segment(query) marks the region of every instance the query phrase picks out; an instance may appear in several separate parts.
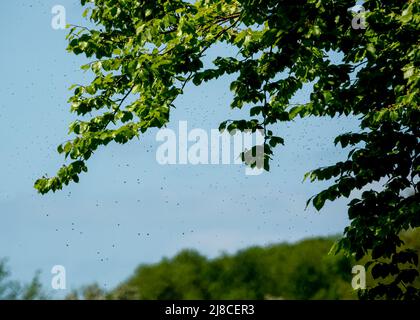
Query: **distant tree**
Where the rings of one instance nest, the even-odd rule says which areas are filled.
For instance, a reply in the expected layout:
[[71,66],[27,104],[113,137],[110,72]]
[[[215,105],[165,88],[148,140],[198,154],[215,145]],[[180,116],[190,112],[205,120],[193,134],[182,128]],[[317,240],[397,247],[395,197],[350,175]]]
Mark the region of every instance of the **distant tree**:
[[106,291],[102,288],[96,283],[93,284],[84,286],[80,289],[78,290],[74,290],[64,298],[67,300],[102,300],[106,299]]
[[256,247],[243,250],[233,255],[223,255],[217,258],[209,260],[194,251],[186,250],[171,259],[164,258],[161,262],[151,265],[141,265],[132,276],[106,295],[108,299],[162,299],[166,300],[179,299],[356,299],[357,296],[351,286],[351,268],[352,260],[342,255],[325,256],[334,241],[334,239],[309,239],[292,245],[282,244],[265,247]]
[[[396,276],[392,283],[377,286],[363,296],[370,298],[409,299],[419,297],[419,291],[411,285],[418,275],[416,268],[418,258],[411,250],[398,250],[403,243],[398,234],[403,230],[420,226],[420,147],[419,143],[420,55],[419,45],[420,23],[420,0],[364,0],[366,25],[355,29],[354,18],[349,9],[355,4],[355,0],[198,0],[194,2],[179,0],[80,0],[87,8],[84,14],[96,25],[94,29],[72,26],[69,35],[69,51],[92,59],[83,69],[91,69],[96,78],[86,85],[73,85],[74,94],[70,99],[71,111],[82,117],[70,125],[71,140],[59,146],[57,151],[73,161],[60,169],[55,177],[39,179],[34,185],[41,194],[58,190],[72,181],[78,182],[80,173],[87,170],[86,162],[98,148],[111,142],[126,143],[151,128],[161,128],[167,124],[176,99],[190,81],[197,85],[230,74],[236,78],[229,85],[234,94],[231,108],[249,108],[250,118],[223,122],[219,129],[264,131],[264,168],[268,170],[274,147],[284,142],[282,138],[274,135],[272,128],[276,123],[290,121],[298,117],[333,117],[341,115],[351,115],[360,119],[360,130],[338,135],[334,143],[351,148],[348,158],[335,164],[312,171],[306,176],[311,180],[333,180],[331,186],[310,199],[319,211],[327,200],[333,201],[340,197],[351,197],[348,212],[351,223],[344,231],[344,237],[337,246],[359,259],[370,253],[373,260],[368,265],[374,277],[385,278],[390,275]],[[203,58],[209,48],[222,41],[237,50],[234,55],[215,58],[213,66],[204,67]],[[313,90],[307,103],[293,106],[289,101],[304,84],[312,84]],[[331,52],[341,53],[342,58],[339,62],[331,60]],[[352,191],[363,190],[361,197],[355,198]],[[412,189],[413,195],[404,195],[403,190]],[[259,161],[252,161],[249,166],[257,166]],[[381,187],[374,188],[371,183],[380,183]],[[387,263],[379,261],[383,258],[389,258]],[[262,150],[256,145],[252,151]]]
[[[165,259],[156,265],[143,265],[139,267],[134,276],[129,282],[129,286],[122,285],[125,289],[130,288],[133,295],[128,298],[137,297],[140,299],[161,299],[165,300],[172,299],[206,299],[210,298],[206,291],[209,284],[206,276],[206,269],[208,266],[206,258],[194,251],[184,250],[171,260]],[[123,294],[127,294],[127,291],[122,291]]]
[[40,282],[39,277],[39,273],[36,274],[30,283],[24,285],[17,281],[10,280],[10,273],[6,265],[6,259],[0,259],[0,300],[32,300],[45,299],[49,297],[44,291]]

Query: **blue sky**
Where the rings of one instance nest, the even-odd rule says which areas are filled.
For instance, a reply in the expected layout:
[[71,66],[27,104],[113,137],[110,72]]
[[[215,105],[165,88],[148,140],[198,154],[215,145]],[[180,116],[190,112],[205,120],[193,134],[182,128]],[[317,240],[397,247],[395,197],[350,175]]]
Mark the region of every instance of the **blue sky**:
[[[79,1],[30,1],[3,1],[0,5],[0,30],[2,38],[0,92],[0,199],[0,257],[8,257],[13,277],[23,281],[29,280],[36,270],[41,270],[43,285],[50,287],[52,265],[66,266],[68,290],[96,281],[105,288],[111,288],[129,276],[138,264],[158,261],[164,256],[171,256],[185,248],[194,248],[211,257],[250,246],[298,240],[306,237],[341,233],[347,222],[345,201],[328,204],[320,214],[313,209],[304,210],[306,200],[322,188],[323,184],[302,183],[304,172],[345,158],[346,152],[334,146],[333,139],[338,133],[356,129],[357,121],[347,118],[298,120],[293,123],[277,125],[274,129],[286,139],[286,147],[277,147],[271,171],[260,176],[245,176],[243,166],[187,165],[162,166],[156,163],[155,152],[160,143],[155,140],[155,130],[126,145],[112,145],[97,152],[89,162],[89,173],[82,176],[80,183],[69,187],[58,193],[40,197],[33,188],[33,182],[43,174],[53,175],[64,161],[56,151],[56,146],[67,139],[67,126],[75,118],[68,110],[69,86],[74,83],[86,83],[91,76],[78,68],[85,59],[66,52],[66,31],[51,28],[51,8],[58,4],[66,7],[67,23],[84,24]],[[221,121],[239,115],[230,111],[229,77],[200,87],[188,86],[184,96],[177,100],[170,128],[177,128],[179,120],[187,120],[189,129],[196,127],[207,129],[216,128]],[[218,47],[211,51],[210,56],[230,54],[228,48]],[[307,87],[294,100],[303,102],[308,92]],[[70,290],[54,294],[62,297]]]

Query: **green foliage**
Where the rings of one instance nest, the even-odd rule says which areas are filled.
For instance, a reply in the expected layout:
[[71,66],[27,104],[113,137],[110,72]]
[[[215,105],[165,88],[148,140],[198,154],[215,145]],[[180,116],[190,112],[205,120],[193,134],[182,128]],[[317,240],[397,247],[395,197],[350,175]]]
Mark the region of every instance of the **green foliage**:
[[77,300],[81,299],[88,300],[104,300],[105,298],[106,292],[96,283],[93,284],[85,286],[78,290],[73,290],[70,294],[66,296],[66,300]]
[[[381,290],[391,291],[394,290],[398,291],[394,284],[394,283],[400,279],[411,284],[407,289],[409,291],[413,291],[413,296],[420,288],[420,278],[416,276],[420,271],[420,266],[417,260],[420,253],[420,228],[403,231],[400,235],[400,237],[404,244],[391,258],[377,258],[376,263],[372,263],[371,252],[358,263],[364,263],[368,266],[372,266],[367,274],[367,287],[371,289],[365,292],[360,292],[362,298],[372,298],[373,295],[376,295],[376,291]],[[413,267],[414,264],[418,267]]]
[[195,251],[187,250],[181,252],[172,259],[163,259],[160,263],[153,265],[142,265],[135,271],[134,275],[115,289],[108,293],[107,299],[356,299],[357,295],[351,287],[351,260],[342,255],[332,256],[327,255],[329,249],[333,243],[333,239],[309,239],[293,245],[287,244],[274,245],[262,248],[254,247],[241,251],[234,255],[223,255],[215,259],[209,260]]
[[[97,149],[112,142],[126,143],[151,128],[159,128],[168,123],[171,109],[187,83],[192,82],[196,85],[231,73],[236,76],[230,87],[234,95],[231,108],[250,108],[250,120],[239,119],[230,123],[231,128],[256,130],[263,129],[265,136],[264,148],[265,156],[264,167],[268,170],[274,146],[284,143],[282,138],[273,136],[270,127],[279,122],[292,120],[297,117],[353,115],[360,118],[360,131],[339,135],[334,142],[351,149],[347,160],[311,172],[307,176],[312,180],[334,180],[333,184],[312,199],[313,204],[319,211],[327,200],[333,201],[340,197],[352,197],[353,191],[362,190],[362,196],[349,201],[349,216],[351,221],[337,247],[360,259],[371,251],[375,276],[398,274],[393,283],[376,288],[370,296],[401,299],[418,297],[418,292],[410,284],[418,273],[399,269],[400,261],[411,261],[413,271],[416,260],[411,252],[397,253],[403,243],[397,235],[404,229],[420,227],[420,186],[419,105],[420,57],[419,44],[420,0],[365,0],[367,29],[354,30],[351,25],[352,14],[349,10],[355,3],[350,0],[296,0],[291,3],[278,0],[198,0],[194,2],[178,0],[81,0],[81,4],[89,8],[85,15],[95,24],[96,28],[72,27],[69,34],[69,51],[93,59],[83,69],[92,71],[96,77],[90,84],[73,86],[74,94],[70,99],[71,111],[82,117],[70,125],[72,140],[58,147],[58,151],[73,162],[60,169],[55,177],[39,179],[34,185],[41,194],[58,190],[72,181],[78,182],[80,173],[87,171],[86,162]],[[236,55],[214,59],[214,66],[204,68],[203,57],[208,48],[220,41],[236,48]],[[308,83],[314,84],[309,103],[296,106],[289,101],[303,85]],[[329,57],[330,51],[343,54],[342,62],[333,62]],[[372,190],[372,182],[384,185],[378,190]],[[386,267],[380,258],[390,258]],[[89,116],[94,111],[100,112],[96,117]]]
[[10,273],[6,265],[6,260],[0,258],[0,300],[34,300],[45,299],[48,297],[44,291],[40,282],[39,277],[39,273],[36,274],[29,284],[22,285],[21,283],[9,279]]
[[[358,292],[363,297],[382,285],[383,280],[388,284],[393,282],[399,275],[387,275],[385,279],[379,280],[374,277],[372,269],[367,272],[367,289],[357,292],[351,287],[352,275],[351,270],[354,265],[367,263],[372,260],[368,254],[360,262],[344,255],[327,255],[336,238],[311,238],[292,244],[280,244],[263,247],[253,247],[240,251],[233,255],[222,255],[214,259],[209,259],[192,250],[184,250],[171,259],[165,258],[160,262],[152,265],[140,265],[131,277],[109,292],[105,292],[96,284],[85,287],[69,295],[67,299],[85,299],[89,300],[114,299],[132,300],[147,299],[269,299],[358,299]],[[401,237],[405,243],[400,252],[407,250],[420,254],[420,229],[403,231]],[[401,263],[406,267],[410,266],[409,256]],[[420,288],[420,278],[412,283],[415,288]],[[383,258],[380,262],[387,262]],[[416,271],[420,271],[419,265]]]

